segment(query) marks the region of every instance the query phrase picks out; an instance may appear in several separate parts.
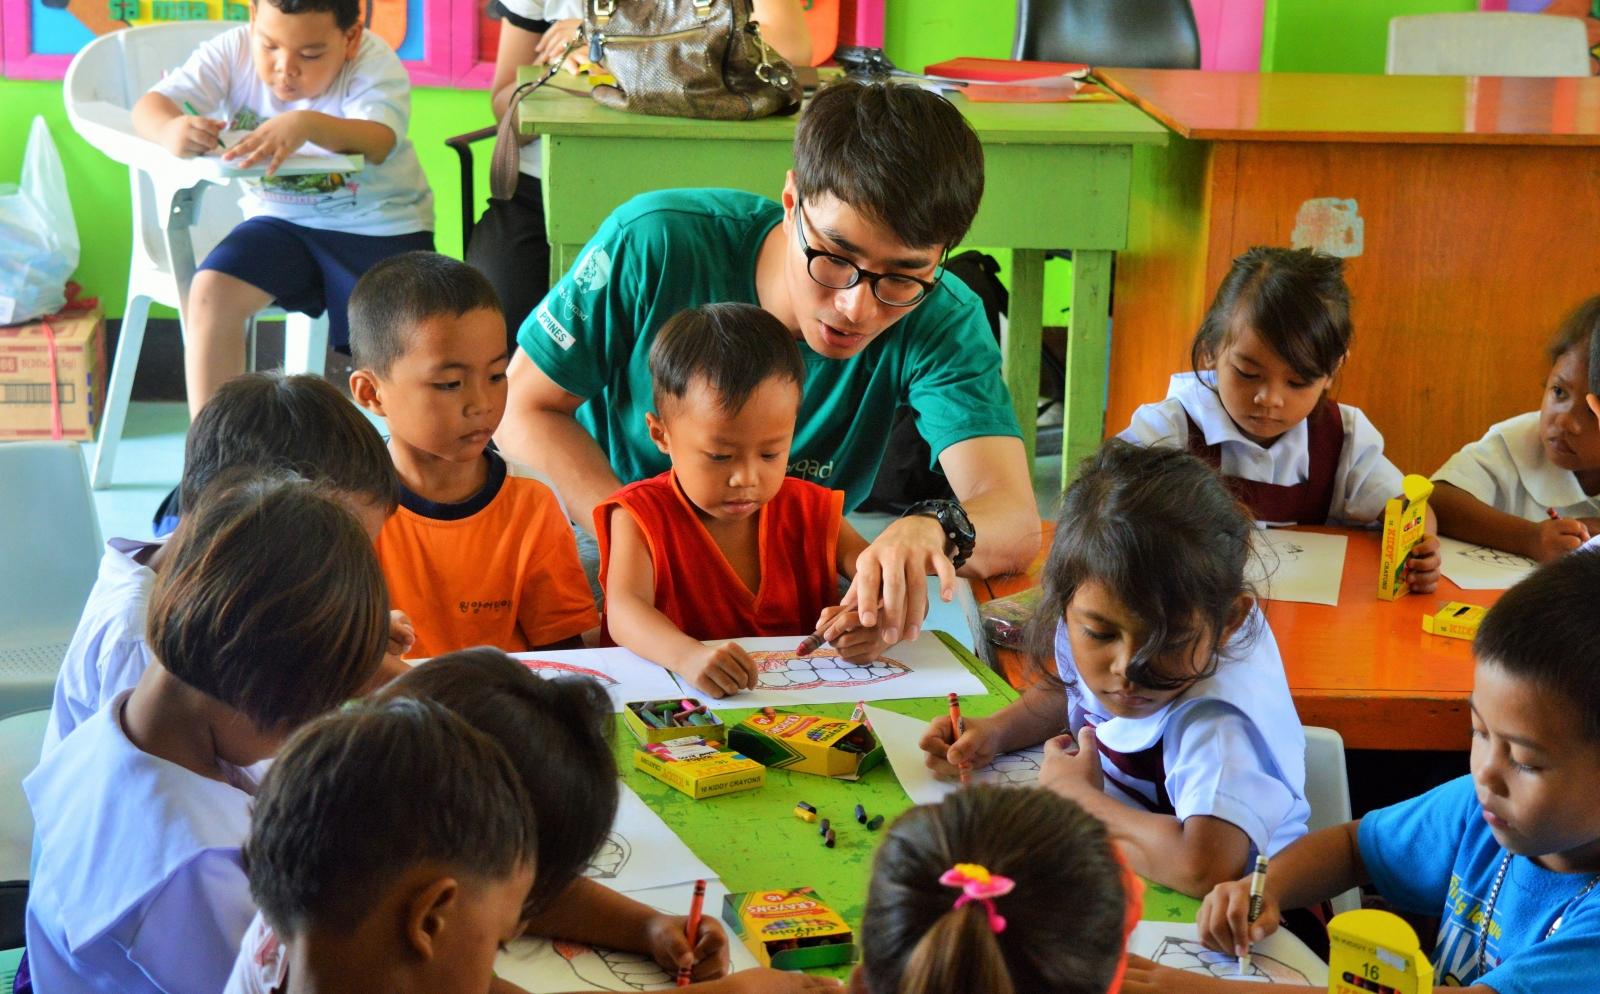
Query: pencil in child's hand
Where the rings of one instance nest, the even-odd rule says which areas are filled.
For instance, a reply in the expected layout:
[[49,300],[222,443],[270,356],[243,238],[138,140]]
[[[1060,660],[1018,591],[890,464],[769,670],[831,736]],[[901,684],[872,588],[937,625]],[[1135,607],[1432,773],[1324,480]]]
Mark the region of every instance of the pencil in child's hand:
[[[686,928],[686,935],[692,957],[696,946],[707,882],[702,879],[696,881]],[[680,967],[676,980],[677,986],[681,987],[690,985],[692,977],[692,967]]]
[[[1248,910],[1248,923],[1253,925],[1262,914],[1268,862],[1266,856],[1257,854],[1251,880]],[[1249,968],[1251,960],[1249,934],[1245,938],[1244,952],[1238,957],[1238,973],[1243,976]]]
[[[952,746],[964,733],[964,722],[961,716],[958,693],[950,692],[947,696],[949,705],[952,730]],[[970,776],[970,764],[963,762],[958,767],[960,784],[964,787],[969,784]]]

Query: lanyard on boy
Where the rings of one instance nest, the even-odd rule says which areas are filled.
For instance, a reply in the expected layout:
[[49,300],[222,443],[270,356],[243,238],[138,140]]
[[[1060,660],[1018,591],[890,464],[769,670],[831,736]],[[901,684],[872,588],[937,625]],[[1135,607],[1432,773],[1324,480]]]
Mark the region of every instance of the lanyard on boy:
[[[1487,941],[1495,907],[1512,859],[1512,853],[1506,850],[1499,865],[1487,899],[1475,955],[1472,961],[1478,967],[1478,976],[1487,971],[1485,962]],[[1539,941],[1544,941],[1553,937],[1562,925],[1567,914],[1589,893],[1600,883],[1600,874],[1594,874],[1579,892],[1567,901]]]

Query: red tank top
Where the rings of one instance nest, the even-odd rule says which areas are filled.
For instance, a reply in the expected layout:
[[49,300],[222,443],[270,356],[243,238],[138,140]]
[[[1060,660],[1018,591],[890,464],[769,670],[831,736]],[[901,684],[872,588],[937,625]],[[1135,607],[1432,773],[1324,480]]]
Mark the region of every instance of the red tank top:
[[[656,607],[687,635],[699,640],[810,633],[823,608],[838,603],[837,546],[844,494],[795,478],[786,478],[777,495],[758,511],[760,588],[753,594],[734,570],[669,472],[626,486],[594,509],[600,551],[600,579],[605,586],[611,545],[610,522],[614,508],[630,513],[645,535],[652,560]],[[614,645],[602,618],[602,641]]]
[[[1339,460],[1345,443],[1342,415],[1336,402],[1324,398],[1307,417],[1309,461],[1308,479],[1296,485],[1281,485],[1225,476],[1224,480],[1237,497],[1247,505],[1255,519],[1270,522],[1289,522],[1306,525],[1322,525],[1327,523],[1331,509]],[[1188,414],[1188,451],[1220,470],[1221,444],[1207,446],[1203,432]]]

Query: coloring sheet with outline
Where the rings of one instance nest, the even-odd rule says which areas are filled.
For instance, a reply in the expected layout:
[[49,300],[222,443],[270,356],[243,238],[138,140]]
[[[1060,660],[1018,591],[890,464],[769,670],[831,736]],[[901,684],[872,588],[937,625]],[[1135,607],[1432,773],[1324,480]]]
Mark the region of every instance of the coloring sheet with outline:
[[[533,994],[582,990],[628,992],[675,988],[675,974],[670,974],[644,954],[604,950],[577,943],[538,938],[518,939],[496,958],[495,969],[497,976]],[[672,915],[687,915],[692,897],[693,882],[633,893],[628,896]],[[727,890],[718,880],[710,879],[703,904],[703,917],[721,922],[721,911]],[[730,973],[753,968],[759,965],[745,946],[729,935]]]
[[1338,602],[1348,540],[1346,536],[1279,529],[1257,529],[1252,536],[1253,553],[1246,565],[1246,578],[1266,599],[1336,606]]
[[1245,975],[1238,974],[1238,957],[1205,948],[1198,940],[1196,924],[1141,921],[1129,938],[1128,951],[1164,966],[1232,981],[1293,984],[1327,989],[1329,967],[1297,937],[1281,928],[1252,947],[1251,965]]
[[579,675],[595,678],[605,686],[612,699],[614,713],[622,713],[626,701],[635,701],[682,698],[685,694],[671,673],[663,668],[621,648],[592,649],[515,653],[511,655],[540,676]]
[[[919,639],[891,645],[879,660],[869,664],[846,663],[832,647],[825,646],[802,658],[793,651],[806,635],[743,638],[735,640],[754,657],[761,672],[758,688],[718,700],[699,695],[714,710],[771,706],[775,707],[925,697],[943,697],[951,691],[964,695],[983,695],[989,691],[932,632],[924,632]],[[694,693],[684,680],[685,694]]]
[[[885,748],[886,756],[899,782],[914,804],[937,803],[960,787],[957,782],[940,780],[925,765],[922,751],[918,745],[928,723],[920,719],[913,718],[868,705],[866,712],[873,731]],[[972,771],[970,782],[1028,786],[1037,785],[1043,753],[1043,744],[1031,748],[1001,755],[985,767]]]
[[656,888],[698,879],[709,879],[716,876],[672,830],[631,788],[622,783],[617,815],[608,838],[594,858],[584,875],[619,892],[629,892]]
[[1520,581],[1538,566],[1533,560],[1515,553],[1472,544],[1441,536],[1442,572],[1447,579],[1463,590],[1504,590]]

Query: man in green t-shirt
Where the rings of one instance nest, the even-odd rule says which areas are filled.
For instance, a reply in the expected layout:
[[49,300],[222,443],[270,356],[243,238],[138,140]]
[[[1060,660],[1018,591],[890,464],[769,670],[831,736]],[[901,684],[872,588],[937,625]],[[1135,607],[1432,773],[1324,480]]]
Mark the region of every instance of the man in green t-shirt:
[[669,462],[650,439],[644,415],[653,406],[647,356],[660,325],[683,308],[728,301],[756,303],[780,319],[798,339],[807,368],[802,400],[788,473],[845,492],[846,511],[862,503],[872,488],[897,405],[908,405],[958,501],[913,511],[887,528],[862,555],[847,603],[860,604],[863,622],[878,625],[889,640],[916,635],[926,607],[924,576],[939,574],[946,599],[954,593],[955,572],[981,577],[1025,568],[1038,548],[1040,532],[1031,476],[982,304],[958,279],[945,278],[939,264],[970,227],[984,187],[982,151],[975,134],[954,106],[935,94],[904,86],[846,81],[823,88],[807,106],[797,126],[794,169],[787,176],[780,203],[731,190],[672,190],[636,196],[608,217],[575,264],[522,325],[510,371],[510,397],[496,441],[509,457],[527,463],[555,483],[575,521],[589,529],[593,508],[622,485],[666,471]]

